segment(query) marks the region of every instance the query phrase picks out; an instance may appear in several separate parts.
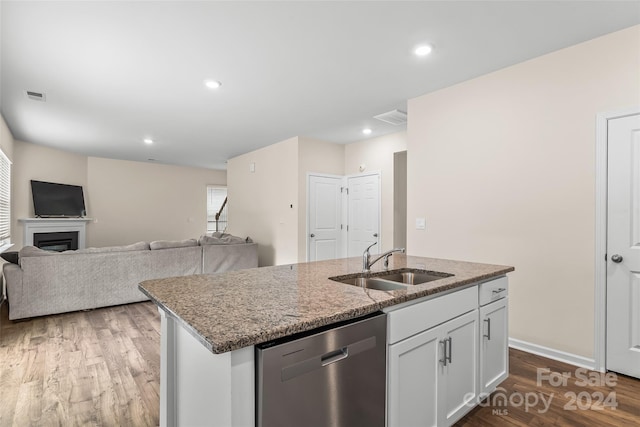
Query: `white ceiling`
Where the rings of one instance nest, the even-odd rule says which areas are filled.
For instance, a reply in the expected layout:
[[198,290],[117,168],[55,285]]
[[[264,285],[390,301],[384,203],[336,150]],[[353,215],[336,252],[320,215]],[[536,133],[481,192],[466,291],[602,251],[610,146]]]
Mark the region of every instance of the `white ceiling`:
[[[422,2],[376,1],[336,2],[92,1],[1,1],[1,112],[16,139],[93,156],[186,165],[224,169],[226,159],[295,136],[305,136],[343,144],[364,139],[361,128],[372,127],[372,137],[404,129],[373,120],[373,116],[396,108],[406,110],[406,100],[579,42],[640,23],[640,1],[520,1]],[[417,59],[411,52],[418,43],[434,44],[433,55]],[[24,90],[46,92],[46,103],[27,100]],[[202,81],[209,78],[221,81],[223,86],[215,92],[205,89]],[[156,142],[149,146],[141,141],[149,135]]]

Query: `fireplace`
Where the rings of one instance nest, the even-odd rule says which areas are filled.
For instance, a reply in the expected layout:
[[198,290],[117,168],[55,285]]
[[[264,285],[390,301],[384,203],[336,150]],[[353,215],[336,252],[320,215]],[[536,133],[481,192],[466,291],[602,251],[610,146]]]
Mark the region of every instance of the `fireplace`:
[[70,231],[68,232],[56,232],[34,233],[33,236],[33,245],[41,249],[60,252],[68,250],[74,250],[78,249],[78,231]]
[[65,242],[47,242],[48,250],[53,250],[62,251],[73,248],[76,249],[84,249],[86,244],[86,224],[94,220],[86,218],[21,218],[17,221],[24,225],[24,246],[43,246],[36,244],[35,234],[42,234],[45,240],[60,240],[52,236],[56,234],[76,233],[75,241],[67,242],[70,238],[72,241],[75,237],[63,236],[61,240],[65,240]]

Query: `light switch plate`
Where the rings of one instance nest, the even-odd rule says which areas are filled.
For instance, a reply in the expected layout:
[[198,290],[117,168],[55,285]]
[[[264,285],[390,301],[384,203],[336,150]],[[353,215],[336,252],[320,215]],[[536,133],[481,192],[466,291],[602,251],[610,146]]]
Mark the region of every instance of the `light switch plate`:
[[415,228],[418,230],[425,230],[426,228],[426,218],[422,217],[418,218],[416,218],[415,224]]

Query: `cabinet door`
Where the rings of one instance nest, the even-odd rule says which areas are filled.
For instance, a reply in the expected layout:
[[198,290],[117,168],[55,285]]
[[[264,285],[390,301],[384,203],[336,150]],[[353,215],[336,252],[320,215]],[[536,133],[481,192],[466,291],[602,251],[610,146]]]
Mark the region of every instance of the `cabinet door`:
[[504,298],[480,308],[480,314],[481,322],[480,329],[481,333],[480,366],[480,380],[481,394],[490,394],[508,375],[508,298]]
[[439,339],[438,333],[442,329],[434,328],[389,346],[388,363],[388,427],[425,426],[438,426],[437,410],[438,400],[441,396],[438,392],[438,388],[441,364],[439,360],[442,356],[442,345]]
[[473,311],[450,321],[440,326],[441,331],[444,341],[448,341],[446,350],[447,362],[443,367],[441,380],[443,380],[441,388],[444,398],[439,407],[440,417],[440,425],[451,425],[458,420],[476,405],[478,389],[478,341],[479,317],[478,310]]

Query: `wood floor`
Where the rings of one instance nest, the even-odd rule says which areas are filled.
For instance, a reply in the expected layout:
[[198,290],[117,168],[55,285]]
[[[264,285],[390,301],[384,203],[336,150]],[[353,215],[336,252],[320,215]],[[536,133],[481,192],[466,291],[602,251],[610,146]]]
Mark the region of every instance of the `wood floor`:
[[[18,322],[9,322],[6,304],[0,309],[0,426],[156,426],[159,422],[159,316],[154,304],[147,302],[39,318]],[[460,427],[477,426],[640,426],[640,380],[617,375],[615,386],[581,386],[576,374],[576,367],[515,350],[510,350],[510,377],[501,385],[503,389],[489,397],[489,403],[475,409],[455,425]],[[557,380],[565,372],[566,385],[555,387],[546,379],[537,385],[537,368],[549,368],[551,377]],[[499,393],[506,398],[506,405],[495,398]],[[550,403],[546,411],[542,398]],[[606,407],[610,403],[617,403],[617,408]],[[573,394],[579,399],[572,403]],[[527,407],[523,402],[528,400],[531,405]]]
[[88,311],[42,317],[20,322],[9,322],[5,303],[3,306],[0,319],[0,426],[157,426],[159,422],[159,404],[160,322],[157,310],[152,303],[140,303]]
[[[508,427],[518,426],[625,427],[640,427],[640,380],[612,373],[604,374],[592,371],[580,370],[575,366],[516,350],[510,348],[510,375],[488,399],[456,424],[456,427],[489,426]],[[546,374],[537,370],[546,368],[550,371]],[[500,397],[506,396],[506,406]],[[611,406],[617,404],[616,409]]]

